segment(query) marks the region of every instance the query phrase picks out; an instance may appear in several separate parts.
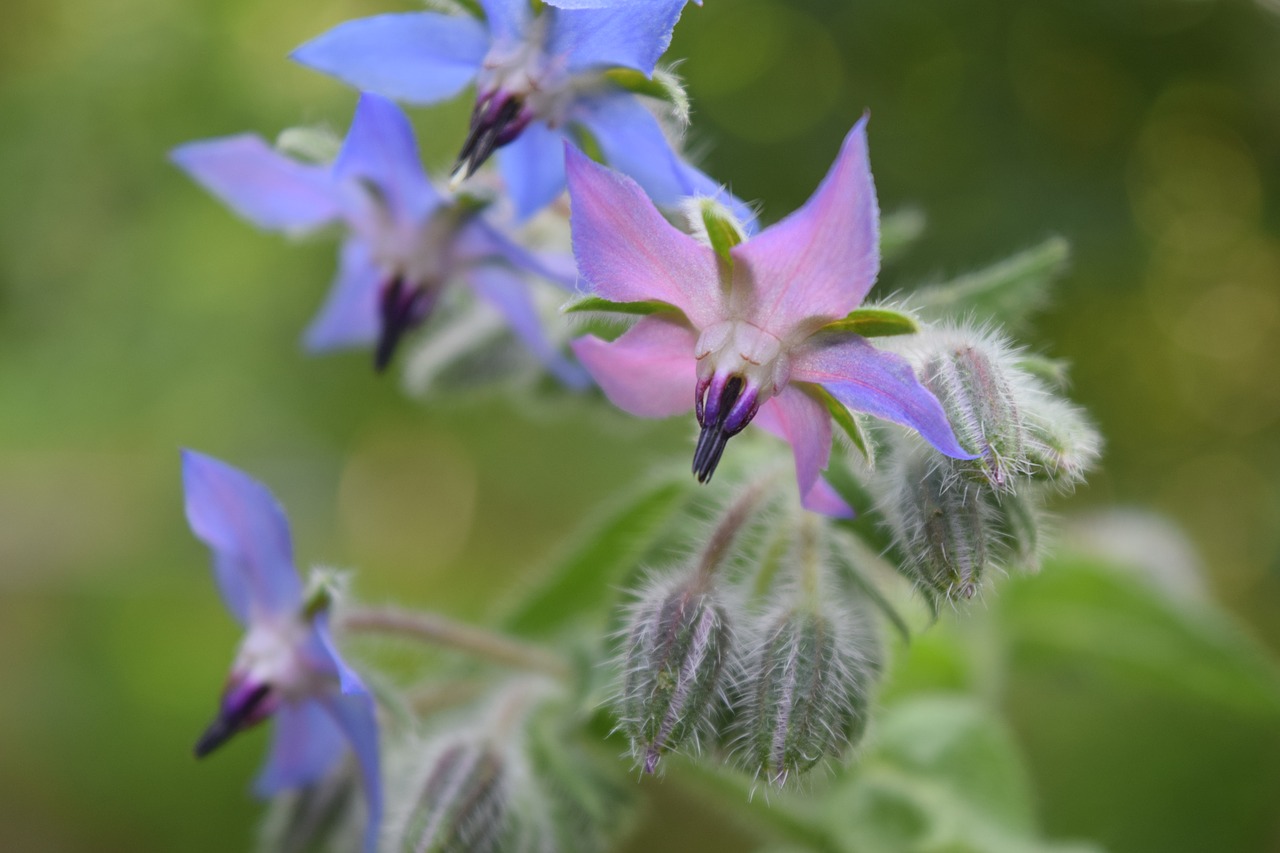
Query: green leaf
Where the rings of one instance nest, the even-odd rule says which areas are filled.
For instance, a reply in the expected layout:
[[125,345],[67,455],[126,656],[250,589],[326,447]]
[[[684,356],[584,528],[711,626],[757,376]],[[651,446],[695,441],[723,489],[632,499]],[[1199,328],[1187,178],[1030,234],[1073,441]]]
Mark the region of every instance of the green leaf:
[[1035,825],[1029,778],[1013,739],[995,714],[966,696],[934,694],[889,707],[879,718],[873,750],[862,758],[861,767],[826,797],[826,814],[833,836],[843,839],[848,849],[868,853],[903,853],[907,851],[944,851],[951,853],[1063,853],[1096,848],[1048,843],[1041,839]]
[[677,307],[663,301],[653,300],[626,302],[614,302],[601,297],[588,295],[566,305],[561,309],[564,314],[591,312],[610,313],[645,316],[656,313],[681,313]]
[[1065,271],[1069,258],[1069,244],[1063,238],[1053,237],[1034,247],[984,269],[955,279],[947,284],[923,289],[916,296],[915,303],[930,316],[939,319],[973,316],[979,319],[990,319],[1016,326],[1024,323],[1047,302],[1050,285]]
[[864,563],[880,558],[856,536],[847,530],[834,528],[834,536],[841,547],[835,549],[835,563],[840,577],[851,587],[851,591],[862,595],[881,611],[905,642],[910,643],[913,637],[906,620],[864,569]]
[[856,309],[844,318],[819,328],[818,332],[833,331],[854,333],[865,337],[892,336],[918,333],[920,329],[918,322],[911,315],[891,309],[873,307]]
[[690,490],[685,477],[677,479],[673,475],[647,484],[598,522],[551,567],[542,583],[524,598],[500,623],[504,630],[526,636],[549,635],[594,608],[602,608],[614,600],[618,582],[665,533],[669,524],[688,500]]
[[1280,667],[1255,639],[1244,633],[1227,613],[1207,601],[1181,600],[1129,572],[1090,562],[1058,560],[1033,578],[1019,578],[1002,589],[1001,612],[1012,642],[1033,653],[1047,653],[1077,665],[1108,672],[1127,684],[1174,692],[1203,705],[1212,705],[1264,718],[1280,717]]
[[835,422],[845,433],[854,445],[874,468],[875,450],[874,444],[862,428],[854,414],[842,403],[820,385],[809,383],[797,383],[799,387],[824,404]]

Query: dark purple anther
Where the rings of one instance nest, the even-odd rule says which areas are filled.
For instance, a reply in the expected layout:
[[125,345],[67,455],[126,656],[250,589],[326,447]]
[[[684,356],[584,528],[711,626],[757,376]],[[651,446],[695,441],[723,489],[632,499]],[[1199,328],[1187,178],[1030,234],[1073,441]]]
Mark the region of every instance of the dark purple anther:
[[224,695],[219,714],[200,737],[194,749],[196,758],[202,758],[224,743],[237,732],[252,726],[269,716],[272,710],[271,703],[265,702],[270,692],[270,685],[262,684],[249,689],[245,685],[231,686]]
[[471,118],[470,130],[451,173],[455,180],[463,180],[469,177],[486,161],[495,149],[511,142],[522,132],[532,119],[532,113],[525,108],[522,97],[498,91],[479,97]]
[[422,286],[410,286],[399,276],[384,284],[379,303],[381,327],[375,353],[375,369],[380,373],[387,367],[401,339],[406,332],[424,321],[433,306],[434,300],[432,293]]
[[758,410],[760,397],[750,390],[743,394],[746,384],[741,376],[732,376],[725,379],[717,375],[709,382],[699,382],[696,409],[701,430],[693,461],[693,471],[701,484],[709,482],[720,460],[728,440],[747,426]]

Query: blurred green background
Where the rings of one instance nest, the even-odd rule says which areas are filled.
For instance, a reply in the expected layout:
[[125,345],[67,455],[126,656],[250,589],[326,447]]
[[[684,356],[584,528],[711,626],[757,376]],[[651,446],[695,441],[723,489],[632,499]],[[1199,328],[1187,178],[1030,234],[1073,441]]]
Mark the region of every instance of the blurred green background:
[[[182,520],[177,449],[187,445],[224,458],[268,482],[290,510],[301,561],[359,568],[357,592],[482,618],[596,505],[656,461],[688,450],[689,423],[637,423],[584,399],[534,405],[495,393],[442,409],[407,401],[393,377],[374,378],[366,354],[306,359],[296,342],[329,285],[335,247],[321,240],[295,245],[245,226],[165,162],[167,148],[189,139],[317,122],[344,129],[354,93],[283,58],[293,46],[346,18],[409,7],[363,0],[7,0],[0,32],[0,849],[7,851],[221,851],[247,848],[258,809],[245,792],[266,741],[256,732],[199,766],[189,752],[214,703],[238,633],[214,597],[205,554]],[[695,107],[691,144],[711,173],[775,218],[801,203],[825,171],[847,127],[869,107],[873,166],[883,208],[918,207],[929,220],[920,244],[882,275],[882,294],[942,280],[1059,233],[1072,241],[1075,260],[1050,309],[1022,336],[1038,349],[1073,362],[1074,397],[1093,412],[1109,443],[1102,471],[1062,509],[1073,514],[1113,505],[1152,508],[1178,524],[1200,556],[1205,586],[1273,653],[1280,645],[1280,5],[1273,0],[826,0],[712,0],[686,11],[668,58],[679,58]],[[1006,677],[993,686],[915,665],[911,679],[980,692],[1006,715],[1027,761],[1047,834],[1099,840],[1115,851],[1280,850],[1280,715],[1274,702],[1203,701],[1018,640],[1020,599],[1057,594],[1048,573],[1019,583],[925,643],[924,657],[991,621],[1008,630]],[[459,144],[467,103],[416,115],[430,164],[442,167]],[[703,830],[670,850],[736,839],[662,793],[672,826],[694,814]],[[1186,560],[1165,531],[1134,546],[1149,562]],[[1109,614],[1082,608],[1072,630],[1089,635]],[[1132,643],[1120,623],[1101,635]]]

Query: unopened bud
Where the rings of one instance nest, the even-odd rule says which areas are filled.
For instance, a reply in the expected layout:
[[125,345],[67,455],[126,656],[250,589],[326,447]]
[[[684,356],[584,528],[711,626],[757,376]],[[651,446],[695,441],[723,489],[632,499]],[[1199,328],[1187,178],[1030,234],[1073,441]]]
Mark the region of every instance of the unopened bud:
[[1028,412],[1027,423],[1028,431],[1027,452],[1030,462],[1030,472],[1033,477],[1067,491],[1084,480],[1085,475],[1097,460],[1101,451],[1101,437],[1078,408],[1060,399],[1046,396]]
[[825,607],[798,606],[767,618],[754,651],[747,658],[735,698],[740,722],[739,759],[748,770],[779,786],[794,776],[807,771],[824,759],[839,757],[862,736],[868,719],[871,688],[881,668],[880,647],[864,617],[836,613]]
[[660,584],[641,598],[631,614],[624,652],[624,671],[619,712],[621,729],[630,737],[633,752],[647,773],[653,773],[661,755],[689,743],[697,743],[719,691],[720,681],[732,640],[724,609],[700,573],[673,583]]
[[306,853],[323,850],[359,850],[367,816],[353,761],[344,761],[334,771],[316,783],[280,793],[274,797],[259,836],[258,849],[264,853]]
[[1015,494],[1002,495],[997,503],[990,508],[1000,537],[1000,563],[1009,568],[1017,568],[1033,572],[1039,570],[1040,563],[1042,515],[1039,505],[1040,488],[1025,488]]
[[997,532],[991,522],[989,505],[983,489],[955,474],[950,463],[922,446],[905,446],[890,474],[890,490],[885,509],[896,542],[904,558],[903,568],[932,601],[939,599],[972,598],[978,590]]
[[436,746],[400,840],[398,848],[406,853],[428,853],[462,851],[485,853],[502,850],[509,823],[508,771],[502,752],[486,737],[470,734],[457,734],[448,737]]
[[969,463],[957,463],[956,470],[984,479],[997,491],[1012,491],[1017,478],[1026,471],[1023,419],[1006,348],[1001,343],[957,336],[927,360],[923,371],[924,383],[940,401],[961,445],[979,458]]

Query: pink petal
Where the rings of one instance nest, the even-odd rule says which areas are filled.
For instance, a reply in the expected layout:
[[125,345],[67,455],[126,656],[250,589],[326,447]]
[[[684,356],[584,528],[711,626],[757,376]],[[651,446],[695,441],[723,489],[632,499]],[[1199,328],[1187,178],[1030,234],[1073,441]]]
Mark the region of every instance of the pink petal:
[[939,402],[930,391],[921,384],[909,363],[899,355],[874,348],[866,339],[856,335],[818,334],[792,351],[790,380],[820,384],[839,401],[850,408],[915,429],[940,452],[956,458],[968,459],[975,458],[961,447]]
[[816,191],[800,209],[732,250],[735,263],[734,298],[744,299],[754,323],[783,339],[803,320],[814,317],[833,319],[845,316],[860,303],[873,284],[879,271],[878,205],[869,166],[864,116],[847,135],[837,158]]
[[643,319],[612,343],[590,336],[572,342],[573,351],[613,403],[628,413],[643,417],[666,417],[686,412],[693,408],[696,386],[695,333],[686,325],[658,316],[650,316]]
[[853,518],[854,512],[819,475],[829,461],[832,443],[831,418],[824,405],[795,387],[788,387],[761,407],[753,423],[792,445],[802,503],[808,509],[835,517]]
[[598,295],[617,302],[660,300],[680,308],[698,329],[723,319],[724,310],[714,252],[667,223],[634,180],[596,164],[572,146],[566,146],[568,184],[571,197],[571,222],[574,252],[581,272]]

